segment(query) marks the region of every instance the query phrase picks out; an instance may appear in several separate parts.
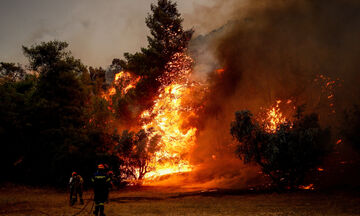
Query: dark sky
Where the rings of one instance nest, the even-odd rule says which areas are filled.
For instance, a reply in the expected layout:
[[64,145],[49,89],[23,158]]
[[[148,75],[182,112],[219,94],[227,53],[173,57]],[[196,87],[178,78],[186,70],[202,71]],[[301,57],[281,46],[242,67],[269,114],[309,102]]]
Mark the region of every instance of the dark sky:
[[[69,42],[71,50],[76,57],[81,59],[85,64],[95,66],[105,66],[109,65],[114,57],[122,57],[124,52],[133,52],[146,45],[146,36],[148,33],[145,24],[145,17],[150,11],[150,3],[155,2],[154,0],[0,0],[0,61],[26,63],[21,50],[21,45],[28,46],[38,42],[51,40],[55,39]],[[207,17],[209,16],[199,17],[198,11],[218,4],[216,0],[178,0],[178,9],[185,19],[184,24],[185,28],[194,27],[197,34],[204,33],[210,29],[206,27],[206,23],[215,23],[219,18],[215,16]]]

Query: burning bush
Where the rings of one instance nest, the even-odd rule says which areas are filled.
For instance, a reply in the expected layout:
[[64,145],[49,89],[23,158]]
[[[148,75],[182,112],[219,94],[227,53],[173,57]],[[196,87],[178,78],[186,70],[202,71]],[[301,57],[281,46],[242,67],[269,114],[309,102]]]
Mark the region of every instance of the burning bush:
[[125,130],[119,138],[117,147],[114,149],[117,151],[117,155],[122,162],[121,169],[122,173],[126,179],[137,180],[142,180],[146,173],[150,172],[152,168],[150,165],[150,163],[156,151],[160,150],[158,145],[160,136],[156,135],[153,135],[151,130],[149,131],[141,130],[136,133]]
[[269,132],[258,123],[253,120],[253,116],[249,110],[235,112],[235,120],[231,124],[231,135],[239,141],[236,153],[246,163],[254,162],[261,166],[263,172],[270,177],[275,187],[282,188],[293,188],[303,183],[305,175],[310,169],[314,168],[321,163],[323,157],[331,150],[330,142],[330,133],[329,129],[322,129],[318,122],[318,117],[316,114],[304,115],[298,114],[293,122],[286,122],[279,125],[274,132]]

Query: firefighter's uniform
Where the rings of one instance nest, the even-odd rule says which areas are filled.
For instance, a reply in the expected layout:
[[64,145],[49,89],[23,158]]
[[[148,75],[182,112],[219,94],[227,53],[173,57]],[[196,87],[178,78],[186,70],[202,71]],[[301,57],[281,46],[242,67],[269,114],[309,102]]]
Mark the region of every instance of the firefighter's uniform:
[[94,195],[95,209],[94,214],[96,215],[105,216],[104,211],[104,204],[107,200],[108,192],[110,185],[110,179],[109,177],[104,170],[104,166],[100,165],[98,167],[98,171],[96,172],[91,180],[93,184],[94,190]]
[[82,195],[83,187],[83,178],[75,172],[73,172],[71,177],[69,181],[70,193],[70,205],[74,205],[77,201],[77,197],[79,194],[80,204],[83,204],[83,199]]

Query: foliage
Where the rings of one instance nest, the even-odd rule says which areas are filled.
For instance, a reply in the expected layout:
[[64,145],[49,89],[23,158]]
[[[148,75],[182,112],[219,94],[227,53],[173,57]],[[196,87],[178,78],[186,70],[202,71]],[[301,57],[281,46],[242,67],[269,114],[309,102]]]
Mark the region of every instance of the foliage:
[[163,78],[166,71],[166,65],[176,53],[184,52],[191,38],[193,33],[192,29],[185,31],[182,26],[182,22],[183,20],[177,9],[177,5],[170,0],[158,0],[156,4],[151,4],[152,15],[150,13],[146,19],[146,24],[149,29],[151,34],[148,38],[148,44],[147,48],[142,48],[140,52],[134,54],[124,53],[125,60],[114,59],[113,65],[118,65],[125,70],[133,73],[143,78],[138,83],[132,96],[130,101],[133,103],[140,104],[144,108],[148,108],[152,106],[153,100],[157,93],[161,85],[160,79]]
[[19,64],[17,65],[14,63],[10,63],[0,62],[0,79],[3,79],[13,81],[20,80],[24,78],[25,76],[25,71]]
[[[21,67],[14,64],[6,63],[1,63],[1,72],[5,77],[0,84],[1,103],[0,108],[0,138],[2,142],[1,161],[8,175],[3,175],[1,180],[15,180],[38,184],[47,183],[59,183],[64,184],[67,180],[69,174],[74,168],[90,176],[93,168],[89,164],[95,165],[98,155],[107,150],[103,147],[110,145],[112,135],[103,126],[109,117],[106,106],[94,93],[96,93],[95,82],[90,79],[90,75],[83,64],[72,56],[70,52],[66,51],[67,42],[51,41],[28,47],[23,47],[24,54],[28,57],[31,74],[17,75],[25,73]],[[93,125],[90,119],[97,120],[97,126]]]
[[125,130],[119,138],[118,143],[116,147],[116,154],[120,159],[123,162],[121,167],[122,173],[126,175],[128,179],[140,180],[153,168],[149,165],[154,156],[155,152],[159,150],[160,135],[154,135],[152,131],[146,131],[142,129],[136,133]]
[[295,119],[293,123],[288,122],[279,126],[275,133],[266,132],[258,123],[253,120],[253,116],[249,111],[239,111],[235,113],[235,120],[231,124],[231,135],[239,141],[236,154],[247,163],[254,162],[261,166],[263,172],[270,176],[275,186],[282,188],[293,188],[303,183],[305,175],[310,169],[314,168],[321,163],[322,158],[331,150],[330,140],[330,133],[329,129],[322,129],[319,124],[317,114],[312,114],[303,116],[298,114],[298,118]]
[[148,38],[149,45],[140,52],[133,54],[125,53],[125,60],[114,59],[112,69],[116,70],[121,68],[141,77],[135,88],[130,90],[125,94],[117,93],[112,96],[110,101],[104,99],[102,95],[108,86],[105,75],[106,71],[101,68],[86,67],[68,51],[68,43],[54,40],[33,45],[29,47],[23,46],[23,52],[28,60],[27,70],[13,63],[0,63],[0,138],[2,142],[1,161],[7,175],[1,175],[0,180],[14,180],[37,184],[64,184],[72,171],[78,171],[85,179],[91,175],[97,163],[108,163],[115,171],[120,167],[125,167],[126,173],[134,178],[141,179],[150,170],[149,163],[158,147],[159,137],[154,135],[152,131],[125,132],[119,136],[117,130],[119,125],[124,128],[138,123],[134,121],[144,109],[152,106],[153,100],[161,85],[160,78],[164,78],[167,63],[171,60],[176,53],[184,52],[192,35],[192,30],[184,31],[182,27],[182,19],[176,8],[176,4],[169,0],[158,0],[157,4],[151,4],[152,14],[147,15],[146,22],[151,34]]
[[7,80],[7,79],[0,83],[0,138],[1,142],[0,161],[2,165],[4,173],[8,175],[1,175],[0,180],[14,176],[16,172],[14,168],[19,168],[24,158],[25,152],[33,146],[27,141],[30,134],[29,130],[32,126],[31,117],[31,111],[32,107],[31,100],[37,79],[35,76],[28,75],[24,80],[19,81]]
[[96,94],[101,94],[106,88],[105,71],[105,70],[100,67],[101,68],[96,68],[90,67],[89,70],[90,80],[91,78],[93,91]]

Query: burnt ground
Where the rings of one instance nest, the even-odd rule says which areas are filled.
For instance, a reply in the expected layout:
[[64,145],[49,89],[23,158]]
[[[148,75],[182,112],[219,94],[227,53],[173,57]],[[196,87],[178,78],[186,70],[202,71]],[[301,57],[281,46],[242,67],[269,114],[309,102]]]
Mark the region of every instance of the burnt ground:
[[[359,191],[344,190],[318,191],[301,191],[289,193],[277,193],[231,190],[220,190],[216,189],[208,190],[203,190],[194,188],[190,189],[149,187],[144,187],[140,188],[129,188],[117,191],[113,191],[110,196],[110,202],[105,206],[106,216],[121,215],[242,215],[247,216],[252,215],[256,216],[265,215],[287,216],[326,215],[338,215],[342,216],[355,215],[360,215],[360,195]],[[0,215],[18,216],[64,215],[68,216],[75,215],[91,215],[92,203],[91,199],[92,195],[91,191],[84,192],[85,205],[76,204],[72,208],[68,204],[68,194],[63,191],[59,191],[52,189],[36,188],[21,186],[8,186],[0,188]]]

